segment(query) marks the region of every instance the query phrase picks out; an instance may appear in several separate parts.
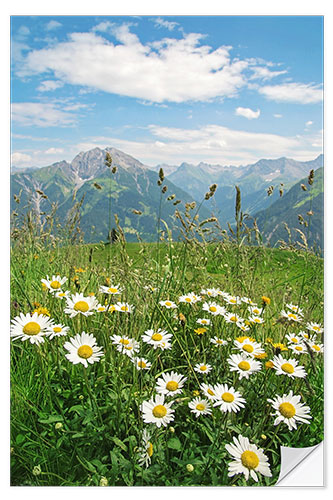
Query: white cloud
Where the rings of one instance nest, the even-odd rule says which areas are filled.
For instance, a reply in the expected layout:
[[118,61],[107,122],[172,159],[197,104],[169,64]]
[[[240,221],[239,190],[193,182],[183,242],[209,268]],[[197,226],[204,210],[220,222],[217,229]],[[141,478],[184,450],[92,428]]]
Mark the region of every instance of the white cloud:
[[59,22],[54,20],[52,20],[46,24],[45,28],[47,31],[51,31],[58,28],[62,26],[63,25]]
[[306,127],[308,127],[312,125],[313,125],[313,121],[307,121],[305,124]]
[[113,44],[95,33],[74,33],[69,36],[69,40],[40,50],[32,50],[27,56],[24,63],[17,72],[20,77],[49,72],[53,73],[56,78],[66,83],[83,86],[113,93],[161,103],[166,101],[183,102],[190,100],[199,101],[206,101],[216,97],[235,97],[240,89],[246,85],[245,72],[249,64],[245,61],[232,59],[230,55],[231,47],[222,46],[214,50],[210,47],[201,43],[203,35],[190,33],[179,39],[168,38],[153,44],[142,44],[136,35],[130,32],[127,24],[113,28],[113,34],[119,43]]
[[286,70],[276,71],[272,71],[267,68],[268,67],[258,66],[254,66],[256,67],[251,67],[251,71],[253,71],[253,75],[249,78],[252,79],[256,79],[269,80],[283,74],[287,73],[287,71]]
[[30,155],[24,153],[18,152],[14,152],[11,156],[11,164],[18,167],[31,166],[32,158]]
[[273,116],[276,118],[281,118],[284,116],[281,114],[274,114]]
[[45,80],[44,82],[43,80],[37,88],[37,90],[41,92],[52,91],[57,89],[63,87],[64,83],[60,81],[54,80]]
[[242,116],[248,119],[255,119],[259,118],[260,114],[260,109],[256,110],[258,111],[253,111],[253,110],[249,108],[237,107],[235,111],[235,114],[239,116]]
[[290,102],[303,104],[307,104],[318,103],[322,101],[323,97],[323,91],[318,85],[298,83],[294,82],[292,83],[287,83],[279,85],[271,86],[265,86],[257,90],[267,98],[267,99],[272,100],[279,102]]
[[102,22],[92,28],[92,31],[97,32],[107,32],[111,30],[112,30],[115,25],[115,24],[109,21],[105,21],[103,22]]
[[27,26],[21,25],[17,32],[17,34],[21,37],[25,37],[29,35],[30,34],[30,30]]
[[62,154],[64,153],[64,149],[60,148],[56,148],[52,147],[45,151],[46,156],[47,155],[57,155]]
[[63,127],[68,126],[73,126],[76,121],[76,116],[68,111],[63,111],[59,106],[54,103],[41,102],[37,103],[33,102],[24,102],[20,103],[12,103],[12,120],[20,125],[25,126],[50,127],[57,126]]
[[157,18],[151,19],[156,27],[159,28],[165,28],[169,30],[169,31],[173,31],[175,27],[179,25],[179,24],[180,23],[167,21],[159,17]]

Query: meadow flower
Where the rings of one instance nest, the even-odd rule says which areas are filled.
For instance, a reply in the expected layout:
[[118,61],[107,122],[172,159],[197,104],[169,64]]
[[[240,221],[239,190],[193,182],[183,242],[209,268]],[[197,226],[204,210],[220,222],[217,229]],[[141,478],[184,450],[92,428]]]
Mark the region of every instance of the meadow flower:
[[134,310],[134,306],[127,303],[121,302],[117,302],[114,306],[116,311],[120,311],[119,312],[131,314]]
[[319,334],[323,333],[323,327],[319,323],[309,322],[308,322],[306,326],[307,329],[316,333]]
[[230,312],[229,312],[224,315],[224,317],[226,322],[229,323],[241,323],[241,325],[244,321],[245,320],[238,315],[234,313]]
[[261,364],[257,361],[250,357],[239,354],[232,354],[227,360],[230,367],[230,371],[236,371],[239,375],[240,379],[244,378],[248,379],[251,374],[261,370]]
[[263,308],[259,308],[256,306],[249,306],[248,309],[251,314],[256,316],[260,316],[262,314],[263,310]]
[[244,323],[240,322],[237,322],[236,325],[239,329],[245,332],[250,330],[250,327]]
[[295,354],[301,355],[302,354],[308,354],[308,352],[307,348],[304,344],[300,343],[301,344],[294,344],[289,346],[289,349]]
[[87,369],[88,363],[91,364],[98,362],[103,355],[102,348],[96,345],[96,338],[92,334],[88,334],[83,331],[81,335],[79,334],[75,335],[75,337],[71,338],[69,342],[64,342],[64,348],[70,353],[65,355],[68,360],[75,364],[82,363]]
[[293,312],[299,315],[299,316],[303,316],[303,313],[301,308],[297,305],[295,305],[291,303],[287,304],[286,303],[286,307]]
[[224,315],[226,309],[215,302],[205,302],[203,305],[203,310],[208,312],[214,316],[220,315]]
[[62,287],[63,284],[67,281],[67,277],[62,277],[58,275],[53,275],[52,278],[47,277],[46,279],[42,279],[41,281],[44,286],[48,289],[50,293],[54,293],[60,291]]
[[167,403],[164,402],[164,394],[161,395],[156,395],[154,400],[152,397],[149,401],[144,401],[140,407],[140,409],[143,415],[143,419],[145,423],[151,423],[155,424],[159,429],[162,425],[166,427],[170,422],[174,420],[174,410],[170,408],[175,401],[171,401]]
[[256,306],[256,305],[250,298],[246,297],[241,297],[241,301],[249,305]]
[[200,319],[197,319],[196,323],[200,324],[201,325],[209,326],[211,322],[210,319],[202,318],[198,318]]
[[262,324],[264,323],[264,319],[261,317],[252,315],[252,316],[249,317],[249,322],[253,324]]
[[300,395],[293,395],[293,391],[290,389],[289,395],[285,394],[281,397],[276,395],[275,399],[268,399],[267,401],[271,403],[275,412],[272,416],[276,416],[274,423],[274,425],[278,425],[280,422],[284,422],[288,426],[289,430],[297,429],[297,422],[303,423],[310,424],[309,420],[312,418],[310,414],[309,416],[310,408],[303,403],[300,403],[301,397]]
[[210,342],[214,344],[217,347],[224,346],[222,345],[227,345],[228,342],[216,336],[214,338],[210,339]]
[[70,315],[71,318],[75,317],[78,314],[83,314],[84,316],[88,316],[93,314],[95,310],[98,303],[95,297],[91,296],[86,297],[81,293],[71,294],[71,297],[66,297],[67,306],[64,310],[65,313]]
[[120,345],[126,345],[130,344],[133,340],[127,336],[122,336],[114,334],[115,335],[110,336],[112,343],[113,344],[117,346]]
[[202,374],[206,374],[210,372],[212,368],[211,365],[203,363],[199,363],[195,365],[194,370],[199,373]]
[[205,415],[213,413],[212,412],[211,408],[210,403],[207,399],[203,399],[199,397],[196,397],[196,398],[189,402],[188,405],[192,412],[195,414],[196,418],[197,418],[202,415]]
[[157,287],[154,287],[150,285],[146,285],[145,287],[144,285],[144,289],[149,291],[152,292],[152,293],[157,291],[158,290]]
[[28,313],[26,314],[20,313],[20,315],[15,317],[11,322],[10,335],[13,339],[13,340],[20,339],[23,341],[28,340],[33,344],[44,343],[44,336],[48,334],[49,328],[51,324],[51,320],[48,316],[40,315],[36,312],[32,314]]
[[202,327],[200,328],[194,329],[194,332],[198,335],[202,335],[207,332],[207,329]]
[[52,322],[48,328],[47,336],[51,341],[54,337],[58,337],[67,335],[70,329],[69,327],[61,324],[53,324]]
[[271,299],[270,298],[266,296],[263,296],[261,297],[263,305],[268,306],[266,305],[270,305],[271,301]]
[[271,343],[272,346],[275,350],[276,354],[280,353],[282,351],[288,351],[288,349],[286,345],[282,343]]
[[214,398],[215,401],[213,405],[214,407],[219,406],[222,412],[237,412],[244,407],[246,402],[242,395],[232,387],[228,387],[227,384],[216,384],[214,387],[214,391],[215,395]]
[[240,305],[241,303],[241,298],[237,296],[228,295],[224,297],[225,302],[230,305]]
[[283,358],[280,353],[279,355],[275,356],[272,361],[274,366],[273,367],[276,371],[276,375],[286,375],[292,378],[303,378],[307,375],[305,371],[303,366],[298,366],[298,361],[292,358],[288,359]]
[[173,301],[169,300],[164,300],[166,301],[161,301],[158,303],[162,306],[167,308],[168,309],[173,309],[177,308],[177,306]]
[[151,368],[151,364],[147,359],[138,357],[135,357],[131,358],[131,360],[135,365],[138,370],[148,370]]
[[318,354],[321,353],[323,353],[324,348],[323,344],[309,343],[311,344],[308,344],[312,352],[314,352]]
[[214,387],[206,384],[204,383],[203,382],[200,386],[201,389],[205,396],[209,398],[211,400],[215,400],[216,395],[214,389]]
[[296,334],[292,333],[286,335],[286,340],[287,338],[288,343],[296,344],[301,343],[302,339],[302,337]]
[[201,298],[201,297],[196,296],[193,291],[191,293],[179,297],[178,301],[181,303],[185,303],[194,304],[202,299]]
[[228,464],[228,477],[232,477],[237,474],[244,474],[246,481],[249,479],[250,475],[254,481],[258,482],[258,478],[257,473],[264,475],[262,476],[270,477],[272,476],[267,456],[263,453],[263,449],[259,448],[254,444],[250,443],[248,438],[238,434],[238,438],[234,437],[233,439],[233,443],[224,445],[229,453],[235,460]]
[[301,322],[302,320],[302,318],[298,315],[295,313],[290,311],[286,312],[285,310],[282,310],[280,313],[282,317],[287,319],[290,321],[297,322]]
[[207,295],[207,296],[215,298],[216,297],[219,295],[219,290],[214,288],[210,289],[202,289],[200,293],[200,295]]
[[118,283],[117,285],[104,286],[100,286],[99,291],[102,293],[112,295],[120,295],[123,290],[124,289],[120,287]]
[[106,312],[108,308],[107,305],[99,304],[97,304],[96,307],[96,312]]
[[136,341],[133,339],[127,339],[130,341],[127,343],[119,343],[116,348],[117,348],[117,351],[127,355],[127,356],[131,357],[140,350],[140,343]]
[[159,347],[163,348],[164,346],[168,344],[171,339],[173,335],[168,333],[165,330],[159,329],[156,331],[152,329],[145,331],[142,337],[143,342],[152,345],[155,349]]
[[252,357],[253,356],[254,357],[263,353],[264,353],[264,349],[261,346],[261,344],[249,339],[250,338],[245,338],[241,343],[237,338],[234,342],[235,348],[236,348],[242,352],[244,352],[248,355]]
[[140,447],[138,449],[138,453],[140,454],[140,458],[137,463],[141,466],[145,465],[146,468],[149,467],[153,453],[153,445],[150,440],[151,436],[148,431],[144,428],[142,435],[142,443]]
[[66,298],[70,295],[70,291],[68,290],[66,291],[59,291],[55,292],[54,296],[57,298],[61,299]]
[[161,377],[157,379],[157,383],[156,390],[158,393],[163,394],[167,396],[181,394],[183,386],[188,377],[185,377],[172,371],[171,373],[163,373]]

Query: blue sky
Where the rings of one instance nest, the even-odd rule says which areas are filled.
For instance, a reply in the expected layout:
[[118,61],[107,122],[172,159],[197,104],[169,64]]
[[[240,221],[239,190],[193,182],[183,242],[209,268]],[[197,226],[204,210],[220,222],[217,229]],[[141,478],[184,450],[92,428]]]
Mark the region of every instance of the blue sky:
[[251,163],[261,158],[274,158],[285,156],[300,160],[311,160],[322,152],[323,78],[323,18],[319,16],[115,16],[12,16],[11,21],[11,39],[12,165],[20,167],[45,166],[64,159],[70,162],[77,153],[96,147],[113,146],[135,157],[147,165],[155,165],[160,163],[179,164],[183,161],[194,163],[204,162],[237,165]]

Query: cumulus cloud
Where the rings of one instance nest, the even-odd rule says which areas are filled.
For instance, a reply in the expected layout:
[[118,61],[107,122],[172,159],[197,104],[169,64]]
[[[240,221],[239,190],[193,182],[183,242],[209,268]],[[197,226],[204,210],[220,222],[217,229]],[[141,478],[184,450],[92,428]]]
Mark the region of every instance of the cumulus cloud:
[[48,149],[45,152],[46,155],[57,155],[65,153],[63,148],[56,148],[52,147]]
[[43,92],[52,91],[57,89],[63,87],[64,83],[60,81],[54,80],[45,80],[44,82],[43,80],[37,88],[38,91]]
[[170,22],[159,17],[152,19],[152,20],[154,24],[157,28],[165,28],[169,30],[170,31],[172,31],[180,24],[176,22]]
[[56,29],[62,26],[63,25],[59,22],[54,20],[52,20],[46,24],[45,28],[47,31],[51,31]]
[[64,111],[60,106],[54,103],[30,102],[24,102],[20,103],[12,103],[12,120],[20,125],[25,126],[49,127],[60,126],[60,127],[73,126],[76,122],[76,116],[68,111]]
[[11,156],[11,164],[18,167],[31,166],[32,158],[30,155],[24,153],[18,152],[14,152]]
[[246,85],[245,72],[249,65],[245,60],[232,59],[230,54],[232,47],[222,46],[214,50],[207,45],[202,44],[203,35],[190,33],[179,39],[167,38],[152,44],[142,44],[137,36],[129,30],[129,25],[114,27],[112,32],[118,43],[112,43],[96,33],[71,33],[67,41],[39,50],[31,50],[17,74],[22,77],[37,74],[50,73],[63,82],[155,102],[165,102],[206,101],[216,97],[235,97],[240,89]]
[[280,85],[268,86],[263,86],[257,90],[268,99],[278,102],[290,102],[304,104],[320,103],[323,98],[323,90],[317,85],[292,82],[293,83],[285,83]]
[[242,116],[250,120],[259,118],[260,114],[260,109],[259,109],[256,111],[253,110],[249,108],[237,107],[235,111],[235,114],[239,116]]
[[276,71],[272,71],[266,66],[255,66],[250,68],[253,73],[250,79],[256,79],[269,80],[283,74],[287,73],[287,71],[286,70]]

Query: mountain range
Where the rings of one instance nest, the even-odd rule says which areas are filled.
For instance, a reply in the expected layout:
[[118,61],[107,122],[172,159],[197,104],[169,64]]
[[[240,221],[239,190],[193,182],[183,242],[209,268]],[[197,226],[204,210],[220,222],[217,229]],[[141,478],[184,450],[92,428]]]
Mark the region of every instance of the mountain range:
[[[73,204],[73,192],[78,200],[84,195],[84,200],[81,210],[81,226],[87,242],[105,240],[108,232],[108,197],[111,175],[111,212],[118,215],[120,223],[124,230],[128,241],[137,240],[136,230],[144,241],[152,241],[156,239],[157,220],[161,197],[161,187],[157,185],[159,171],[162,166],[166,178],[163,183],[169,191],[162,195],[161,215],[171,229],[179,226],[174,217],[175,208],[184,208],[184,204],[195,200],[200,203],[213,182],[218,185],[215,195],[209,200],[204,202],[200,212],[202,219],[215,214],[223,228],[234,221],[235,201],[235,185],[239,186],[241,190],[243,211],[261,220],[264,216],[263,212],[268,208],[269,217],[273,217],[276,209],[283,212],[284,200],[291,200],[291,195],[287,198],[292,186],[308,175],[309,171],[323,167],[323,154],[311,161],[301,162],[287,158],[271,159],[262,159],[255,163],[243,166],[229,166],[200,163],[196,166],[185,162],[178,166],[165,164],[150,167],[129,155],[114,148],[95,148],[89,151],[80,153],[70,162],[62,161],[43,168],[31,168],[21,171],[12,166],[11,185],[12,195],[20,195],[21,206],[31,206],[38,212],[46,210],[49,201],[57,202],[59,219],[64,220],[68,211]],[[107,151],[112,156],[113,165],[117,167],[117,172],[113,174],[104,164]],[[322,195],[323,187],[316,184],[316,197]],[[275,188],[271,196],[267,196],[267,190],[271,185]],[[278,230],[269,239],[270,244],[274,243]],[[48,200],[40,196],[36,190],[47,194]],[[316,242],[322,242],[322,237],[317,235],[313,236]],[[174,207],[175,200],[182,200],[178,207]],[[175,195],[174,200],[167,200],[168,195]],[[284,192],[284,196],[280,198],[280,189]],[[133,210],[143,212],[139,216]],[[17,205],[13,202],[12,208],[17,209]],[[321,203],[320,198],[312,203]]]

